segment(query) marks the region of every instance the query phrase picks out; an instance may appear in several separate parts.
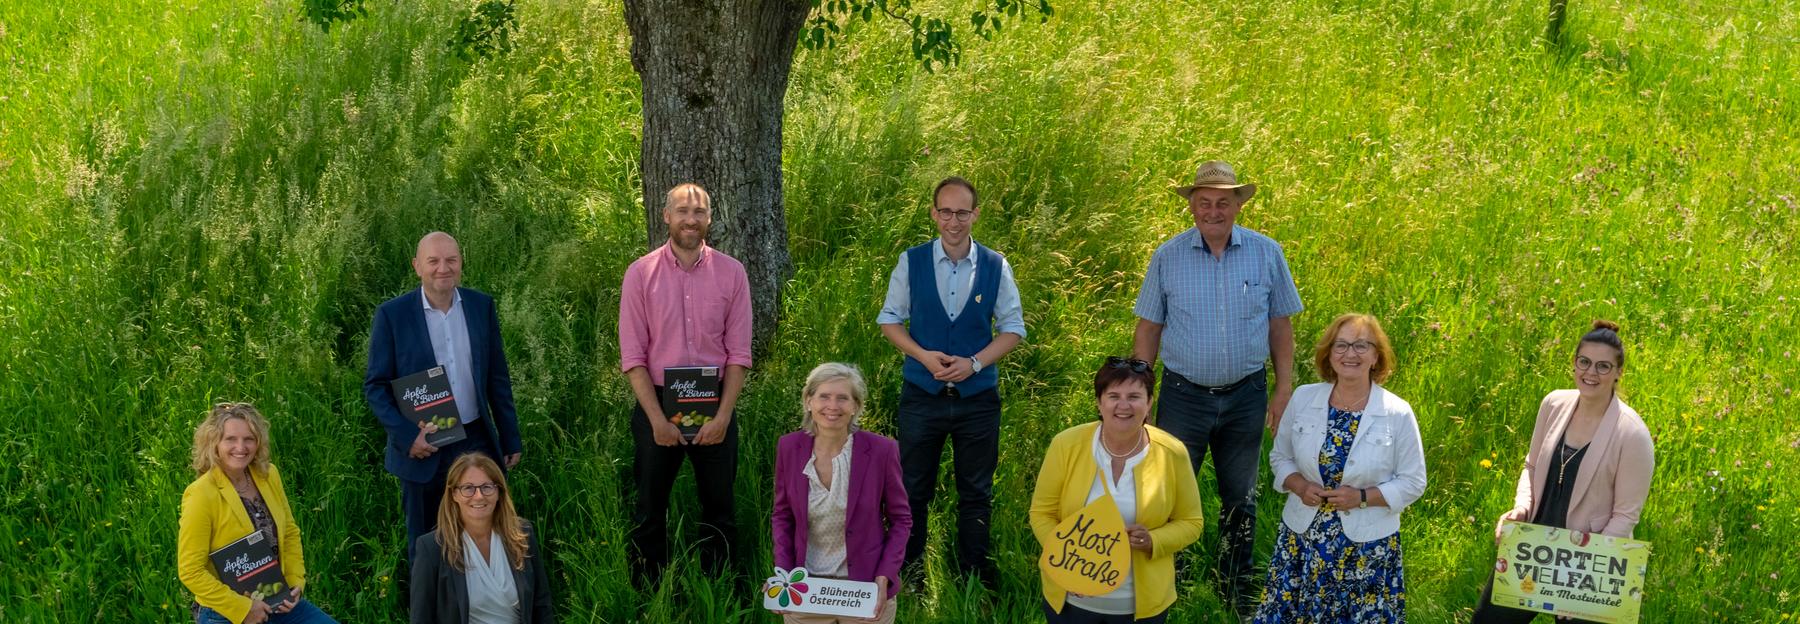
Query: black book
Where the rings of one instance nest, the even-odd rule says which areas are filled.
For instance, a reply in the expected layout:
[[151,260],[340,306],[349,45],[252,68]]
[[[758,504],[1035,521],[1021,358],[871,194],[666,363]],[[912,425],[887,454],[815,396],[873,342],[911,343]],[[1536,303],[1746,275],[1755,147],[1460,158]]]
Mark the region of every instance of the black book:
[[461,421],[444,366],[437,366],[390,382],[391,391],[395,397],[403,415],[415,422],[429,421],[437,425],[439,431],[426,435],[426,443],[440,448],[452,443],[464,440],[468,435]]
[[250,534],[211,553],[210,558],[221,581],[234,592],[274,606],[284,602],[289,594],[290,588],[285,585],[285,578],[271,540],[261,531],[253,530]]
[[664,369],[664,391],[662,395],[661,404],[665,416],[679,427],[685,440],[692,441],[698,433],[700,428],[717,415],[721,400],[721,368],[716,366],[699,366],[695,367],[673,367]]

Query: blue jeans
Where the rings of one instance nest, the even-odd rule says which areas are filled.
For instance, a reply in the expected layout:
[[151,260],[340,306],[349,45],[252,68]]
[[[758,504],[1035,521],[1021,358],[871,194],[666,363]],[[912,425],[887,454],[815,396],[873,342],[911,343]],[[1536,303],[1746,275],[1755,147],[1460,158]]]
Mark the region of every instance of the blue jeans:
[[[271,624],[336,624],[335,620],[320,610],[306,599],[302,599],[293,609],[287,612],[271,614],[267,621]],[[219,613],[209,608],[201,607],[196,619],[196,624],[235,624]]]
[[1219,524],[1220,546],[1216,570],[1229,600],[1239,607],[1256,598],[1250,590],[1256,522],[1256,491],[1268,400],[1266,374],[1260,371],[1230,392],[1214,394],[1179,375],[1165,369],[1155,425],[1181,440],[1187,448],[1194,470],[1198,472],[1210,450],[1213,457],[1217,490],[1221,503]]

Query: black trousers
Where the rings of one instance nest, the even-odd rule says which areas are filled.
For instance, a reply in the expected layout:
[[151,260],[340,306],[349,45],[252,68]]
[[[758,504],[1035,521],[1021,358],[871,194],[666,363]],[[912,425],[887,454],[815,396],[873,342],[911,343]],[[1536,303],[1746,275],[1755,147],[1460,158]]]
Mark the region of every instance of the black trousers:
[[729,571],[731,550],[736,539],[734,488],[738,460],[739,430],[736,415],[732,418],[723,441],[713,445],[681,445],[666,447],[657,445],[642,407],[633,407],[630,425],[634,440],[634,470],[636,502],[629,542],[641,576],[655,578],[667,565],[670,559],[667,518],[672,490],[684,459],[692,462],[701,510],[699,538],[695,541],[704,565],[714,573]]
[[[1210,452],[1213,458],[1217,491],[1221,501],[1217,572],[1230,601],[1240,610],[1254,605],[1257,596],[1251,585],[1256,581],[1253,566],[1259,469],[1266,458],[1262,450],[1268,398],[1266,372],[1260,371],[1247,377],[1232,391],[1216,394],[1165,368],[1155,424],[1185,443],[1194,470],[1198,473]],[[1187,560],[1178,558],[1178,566],[1185,567]]]
[[1167,611],[1142,619],[1134,619],[1134,615],[1110,615],[1096,613],[1084,610],[1072,604],[1065,603],[1061,614],[1056,613],[1047,601],[1042,601],[1041,604],[1047,624],[1161,624],[1166,621]]
[[998,578],[991,558],[990,520],[993,496],[992,483],[998,460],[1001,399],[994,388],[969,397],[942,393],[934,395],[912,384],[903,382],[896,418],[904,484],[914,520],[904,559],[909,566],[921,560],[928,536],[930,502],[934,497],[945,441],[950,441],[957,497],[957,567],[990,580]]
[[1472,618],[1472,624],[1528,624],[1541,614],[1557,623],[1570,622],[1592,624],[1591,621],[1572,618],[1553,618],[1549,615],[1534,611],[1494,605],[1492,599],[1494,580],[1491,572],[1490,579],[1483,592]]
[[464,440],[442,447],[436,453],[441,457],[431,481],[420,483],[400,480],[407,533],[406,549],[408,561],[412,561],[414,544],[419,537],[435,529],[438,511],[445,493],[447,474],[455,459],[467,453],[480,453],[488,456],[504,468],[504,462],[494,454],[494,447],[487,424],[479,419],[465,425],[467,436]]

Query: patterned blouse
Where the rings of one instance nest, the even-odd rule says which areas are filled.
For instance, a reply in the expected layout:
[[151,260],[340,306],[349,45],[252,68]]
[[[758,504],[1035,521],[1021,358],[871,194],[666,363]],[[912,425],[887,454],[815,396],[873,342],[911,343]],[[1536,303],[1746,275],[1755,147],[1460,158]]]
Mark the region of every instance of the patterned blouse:
[[852,445],[848,442],[831,462],[832,486],[828,488],[822,483],[816,468],[817,456],[810,458],[804,469],[810,485],[808,499],[808,530],[805,566],[813,575],[828,578],[845,578],[847,574],[847,545],[845,533],[848,487],[851,465]]

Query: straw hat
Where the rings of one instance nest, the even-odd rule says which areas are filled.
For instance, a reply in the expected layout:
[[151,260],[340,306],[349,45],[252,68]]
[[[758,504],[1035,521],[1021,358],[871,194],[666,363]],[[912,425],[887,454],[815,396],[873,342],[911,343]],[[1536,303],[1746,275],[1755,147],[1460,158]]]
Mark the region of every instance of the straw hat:
[[1185,199],[1195,190],[1201,188],[1233,189],[1240,202],[1247,201],[1254,196],[1257,189],[1256,184],[1238,184],[1236,173],[1230,164],[1223,161],[1206,161],[1198,167],[1193,184],[1175,188],[1174,192]]

